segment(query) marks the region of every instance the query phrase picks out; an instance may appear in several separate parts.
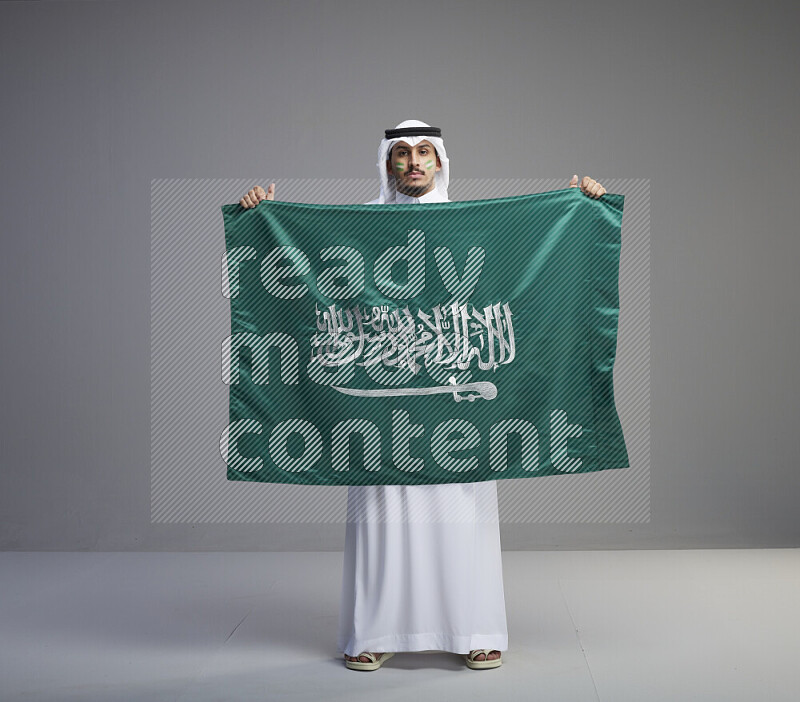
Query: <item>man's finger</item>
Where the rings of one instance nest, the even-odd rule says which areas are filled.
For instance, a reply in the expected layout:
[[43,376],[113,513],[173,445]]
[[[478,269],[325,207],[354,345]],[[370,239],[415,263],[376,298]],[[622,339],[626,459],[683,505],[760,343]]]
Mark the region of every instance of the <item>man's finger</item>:
[[578,175],[576,174],[572,176],[569,187],[577,187],[578,183]]
[[268,200],[274,200],[275,185],[274,181],[273,184],[272,182],[268,188],[268,189],[266,197]]

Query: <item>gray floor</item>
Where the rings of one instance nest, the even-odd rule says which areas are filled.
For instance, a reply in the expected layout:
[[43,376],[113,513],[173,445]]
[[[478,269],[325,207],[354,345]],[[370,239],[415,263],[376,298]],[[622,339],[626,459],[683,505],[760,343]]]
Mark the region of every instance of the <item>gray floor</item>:
[[762,550],[503,552],[509,645],[500,669],[471,672],[456,653],[435,652],[398,654],[375,673],[346,670],[335,644],[342,560],[341,552],[289,553],[0,553],[0,700],[24,700],[182,700],[375,700],[441,700],[651,701],[658,700],[797,700],[800,688],[800,549]]

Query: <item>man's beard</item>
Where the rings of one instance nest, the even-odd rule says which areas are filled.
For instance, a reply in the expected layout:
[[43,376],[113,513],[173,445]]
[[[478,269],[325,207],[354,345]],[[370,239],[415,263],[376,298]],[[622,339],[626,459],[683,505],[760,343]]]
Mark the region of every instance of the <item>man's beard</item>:
[[400,192],[411,197],[418,197],[427,192],[425,191],[432,190],[435,186],[435,181],[430,181],[425,184],[416,185],[406,182],[399,183],[398,181],[397,188],[398,192]]

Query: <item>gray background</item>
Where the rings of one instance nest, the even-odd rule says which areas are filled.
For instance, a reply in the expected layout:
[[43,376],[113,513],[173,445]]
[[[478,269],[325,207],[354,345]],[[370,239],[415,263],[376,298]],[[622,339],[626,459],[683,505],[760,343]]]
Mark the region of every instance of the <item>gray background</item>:
[[436,2],[2,3],[0,13],[3,148],[2,227],[2,489],[0,493],[0,548],[11,550],[323,550],[343,547],[343,524],[154,524],[150,523],[150,187],[156,178],[251,178],[257,184],[285,178],[374,178],[376,148],[383,129],[411,117],[444,127],[453,178],[548,178],[557,175],[651,180],[651,503],[649,523],[506,524],[501,527],[503,548],[637,548],[797,546],[800,532],[796,459],[797,371],[798,238],[796,212],[798,13],[792,3]]

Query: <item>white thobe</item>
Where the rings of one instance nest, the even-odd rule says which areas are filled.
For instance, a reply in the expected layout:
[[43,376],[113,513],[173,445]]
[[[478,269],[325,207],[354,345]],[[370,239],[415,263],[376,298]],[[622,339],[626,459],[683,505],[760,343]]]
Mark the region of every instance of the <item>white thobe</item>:
[[[392,652],[441,650],[464,654],[478,647],[506,651],[508,638],[503,583],[496,480],[471,483],[349,486],[338,640],[338,650],[352,657],[364,651]],[[417,198],[396,193],[397,203],[450,201],[436,189]]]

